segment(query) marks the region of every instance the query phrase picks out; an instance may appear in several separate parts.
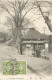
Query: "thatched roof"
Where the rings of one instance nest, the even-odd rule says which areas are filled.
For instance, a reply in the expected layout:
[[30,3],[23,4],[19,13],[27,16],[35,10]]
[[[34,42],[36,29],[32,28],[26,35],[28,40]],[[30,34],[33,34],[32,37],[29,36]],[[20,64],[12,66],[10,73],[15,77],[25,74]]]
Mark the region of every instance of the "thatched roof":
[[46,37],[46,36],[42,34],[33,28],[30,28],[27,33],[23,36],[23,39],[32,39],[30,40],[34,39],[38,40],[39,39],[45,39]]

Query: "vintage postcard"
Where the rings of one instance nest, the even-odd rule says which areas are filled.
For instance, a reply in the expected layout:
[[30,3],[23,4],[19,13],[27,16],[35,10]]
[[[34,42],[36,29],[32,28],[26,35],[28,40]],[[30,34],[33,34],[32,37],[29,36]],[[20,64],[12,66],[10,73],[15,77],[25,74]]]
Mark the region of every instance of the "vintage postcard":
[[52,80],[52,0],[0,0],[0,80]]

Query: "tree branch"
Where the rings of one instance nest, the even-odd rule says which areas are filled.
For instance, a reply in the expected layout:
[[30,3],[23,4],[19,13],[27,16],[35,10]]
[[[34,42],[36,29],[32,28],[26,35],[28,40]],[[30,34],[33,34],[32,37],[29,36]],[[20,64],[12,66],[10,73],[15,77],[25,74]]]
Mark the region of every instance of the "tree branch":
[[23,21],[28,12],[35,8],[36,8],[38,7],[33,7],[27,11],[23,17],[24,18],[22,19]]
[[16,5],[16,1],[15,4],[13,2],[7,1],[14,7],[12,7],[14,10],[16,15],[16,8],[15,10]]
[[50,3],[48,4],[52,5],[52,3],[51,3],[47,1],[45,2]]
[[22,9],[22,11],[28,2],[28,0],[25,2],[23,0]]
[[45,22],[47,25],[50,31],[52,32],[52,27],[51,22],[48,16],[44,16],[44,15],[40,6],[40,4],[39,6],[37,2],[37,5],[41,13],[43,18],[44,18]]
[[36,21],[40,18],[42,17],[43,16],[39,17],[35,20],[31,20],[33,21],[27,22],[27,23],[22,26],[24,26],[32,22]]
[[8,12],[12,17],[14,20],[14,16],[10,13],[8,9],[5,5],[1,5],[1,9],[2,7],[6,12],[7,10],[7,14]]

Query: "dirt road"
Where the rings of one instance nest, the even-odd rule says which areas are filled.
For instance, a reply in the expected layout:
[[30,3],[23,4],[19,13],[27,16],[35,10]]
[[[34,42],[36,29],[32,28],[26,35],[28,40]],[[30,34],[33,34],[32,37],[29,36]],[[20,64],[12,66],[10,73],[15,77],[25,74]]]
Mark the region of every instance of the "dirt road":
[[[9,59],[11,59],[11,55],[13,59],[14,58],[16,58],[18,60],[25,60],[27,63],[27,74],[35,74],[41,76],[52,75],[51,68],[52,70],[52,64],[51,66],[50,60],[52,60],[52,58],[51,58],[48,60],[47,60],[40,58],[32,57],[24,55],[19,55],[17,49],[16,48],[11,46],[7,46],[3,44],[0,44],[0,71],[1,73],[3,69],[2,66],[3,61],[5,61]],[[52,54],[50,54],[50,58],[51,56]]]

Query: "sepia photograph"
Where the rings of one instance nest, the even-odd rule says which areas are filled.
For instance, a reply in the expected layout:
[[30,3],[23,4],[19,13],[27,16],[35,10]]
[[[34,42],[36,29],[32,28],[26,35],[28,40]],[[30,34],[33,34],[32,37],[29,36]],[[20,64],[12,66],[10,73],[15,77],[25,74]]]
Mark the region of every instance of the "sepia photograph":
[[[51,80],[52,78],[52,0],[0,0],[0,76],[3,75],[1,76],[19,75],[31,75],[29,76],[34,75],[35,77],[35,79],[29,78],[29,80],[36,80],[36,77],[38,77],[42,80],[44,80],[41,78],[51,78],[49,79],[45,79],[47,80]],[[13,79],[8,79],[11,80],[15,80]],[[17,80],[19,79],[14,79]],[[22,80],[24,80],[23,78]]]

